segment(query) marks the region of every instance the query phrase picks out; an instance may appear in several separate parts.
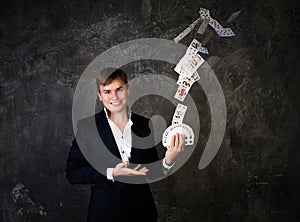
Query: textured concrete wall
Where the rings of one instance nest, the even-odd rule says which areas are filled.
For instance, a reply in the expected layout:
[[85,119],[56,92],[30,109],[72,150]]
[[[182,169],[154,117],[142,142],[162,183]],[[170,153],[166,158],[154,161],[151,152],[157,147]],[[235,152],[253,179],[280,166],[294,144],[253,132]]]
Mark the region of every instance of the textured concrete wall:
[[[229,25],[238,36],[224,40],[214,36],[207,45],[211,56],[218,58],[213,68],[224,91],[228,113],[226,132],[221,148],[212,163],[203,170],[198,170],[198,163],[208,138],[210,127],[210,111],[206,96],[198,85],[189,91],[199,107],[201,130],[197,147],[188,162],[171,177],[151,185],[159,211],[160,221],[294,221],[299,220],[299,119],[299,70],[297,62],[299,51],[295,41],[299,35],[296,1],[267,0],[256,1],[178,1],[164,0],[90,1],[76,0],[32,1],[2,1],[0,7],[0,111],[1,115],[0,154],[0,221],[85,221],[89,192],[89,187],[81,185],[71,186],[65,179],[64,171],[66,159],[73,133],[71,117],[72,101],[77,81],[88,64],[99,54],[113,46],[129,40],[148,37],[172,39],[196,18],[200,6],[209,9],[222,25],[233,11],[242,10],[238,18]],[[176,78],[171,65],[145,61],[131,64],[132,76],[153,72]],[[145,98],[135,105],[136,110],[148,116],[160,113],[170,120],[173,108],[166,106],[162,109],[157,97]],[[181,42],[187,45],[194,37],[190,35]],[[201,42],[205,37],[198,35]]]

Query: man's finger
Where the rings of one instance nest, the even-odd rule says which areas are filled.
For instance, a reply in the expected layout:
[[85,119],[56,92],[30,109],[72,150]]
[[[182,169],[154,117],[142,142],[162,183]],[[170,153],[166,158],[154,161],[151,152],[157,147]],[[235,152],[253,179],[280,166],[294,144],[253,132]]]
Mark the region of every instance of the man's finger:
[[175,135],[175,143],[174,144],[177,149],[179,142],[179,135],[177,132]]
[[183,151],[184,150],[185,142],[185,136],[186,135],[182,134],[180,136],[180,144],[179,145],[181,149],[179,150]]
[[175,136],[174,134],[171,138],[170,144],[170,148],[173,148],[175,145]]
[[126,167],[126,169],[128,165],[128,161],[127,161],[123,162],[123,163],[122,167]]
[[138,170],[138,168],[142,165],[139,164],[134,168],[132,169],[136,171]]
[[127,163],[125,162],[124,162],[117,164],[116,167],[119,168],[126,168],[127,167]]
[[140,172],[148,172],[149,170],[145,167],[143,167],[143,168],[138,171]]
[[142,172],[131,169],[128,169],[127,173],[129,174],[127,175],[146,175],[146,172]]

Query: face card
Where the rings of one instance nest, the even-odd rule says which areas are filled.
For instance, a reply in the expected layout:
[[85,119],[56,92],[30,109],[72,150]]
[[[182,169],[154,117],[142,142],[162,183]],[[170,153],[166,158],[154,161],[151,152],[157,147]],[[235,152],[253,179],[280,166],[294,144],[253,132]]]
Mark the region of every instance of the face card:
[[188,75],[192,75],[202,64],[205,60],[201,57],[199,53],[195,54],[197,55],[190,55],[188,54],[186,59],[187,63],[185,64],[187,72],[188,72]]
[[200,81],[200,77],[197,71],[196,71],[192,74],[191,78],[193,81],[194,82],[198,81],[199,79]]
[[197,71],[195,71],[191,76],[183,75],[185,74],[180,74],[178,79],[177,82],[178,85],[182,85],[187,87],[191,87],[192,86],[194,82],[198,81],[200,78],[200,77]]
[[187,86],[180,85],[178,88],[176,93],[174,97],[175,98],[181,101],[185,101],[184,100],[187,95],[190,88],[191,87],[185,87]]
[[206,61],[200,56],[199,52],[201,49],[201,52],[207,52],[208,54],[208,50],[202,47],[200,42],[196,39],[194,39],[189,46],[184,56],[180,59],[179,63],[175,66],[174,71],[181,75],[182,74],[184,74],[186,76],[190,76]]
[[223,28],[218,30],[217,29],[217,33],[219,37],[230,37],[235,36],[234,32],[230,29],[232,28]]
[[191,76],[205,61],[200,55],[198,51],[197,54],[194,54],[194,52],[188,51],[184,56],[179,62],[174,69],[178,74],[183,74],[189,76]]
[[183,85],[187,87],[191,87],[194,82],[194,80],[190,77],[182,74],[180,75],[179,76],[177,83],[179,85]]

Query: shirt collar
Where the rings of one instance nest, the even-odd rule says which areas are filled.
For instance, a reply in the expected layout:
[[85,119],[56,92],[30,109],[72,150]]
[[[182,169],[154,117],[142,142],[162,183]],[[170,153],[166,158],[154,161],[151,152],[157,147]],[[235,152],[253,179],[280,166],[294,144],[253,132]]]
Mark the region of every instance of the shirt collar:
[[[128,110],[128,119],[129,119],[128,123],[131,125],[133,125],[133,123],[131,119],[132,114],[131,110]],[[104,111],[107,119],[110,124],[112,121],[112,119],[111,121],[108,115],[108,112],[106,108],[107,107],[104,107]]]

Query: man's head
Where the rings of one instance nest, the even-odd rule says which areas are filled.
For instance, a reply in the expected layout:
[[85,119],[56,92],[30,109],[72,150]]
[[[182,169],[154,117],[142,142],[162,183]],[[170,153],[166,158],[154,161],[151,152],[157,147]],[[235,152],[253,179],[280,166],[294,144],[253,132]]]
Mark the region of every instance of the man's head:
[[96,82],[98,90],[99,92],[101,84],[103,86],[110,84],[113,80],[114,80],[118,79],[122,81],[126,84],[128,83],[127,76],[127,75],[123,70],[114,68],[107,68],[103,70],[102,70],[97,77]]
[[112,68],[109,68],[102,70],[98,76],[96,81],[98,89],[98,96],[100,100],[101,100],[103,104],[110,112],[111,113],[118,113],[126,111],[126,107],[128,99],[129,93],[128,85],[127,84],[128,80],[127,79],[127,75],[123,70],[119,69]]

